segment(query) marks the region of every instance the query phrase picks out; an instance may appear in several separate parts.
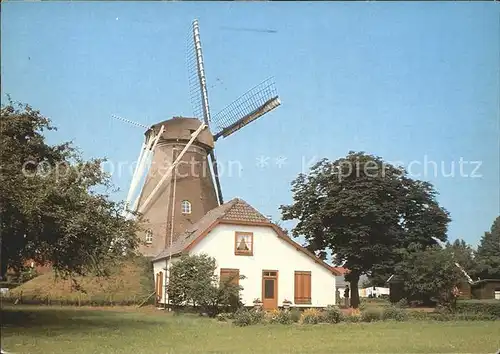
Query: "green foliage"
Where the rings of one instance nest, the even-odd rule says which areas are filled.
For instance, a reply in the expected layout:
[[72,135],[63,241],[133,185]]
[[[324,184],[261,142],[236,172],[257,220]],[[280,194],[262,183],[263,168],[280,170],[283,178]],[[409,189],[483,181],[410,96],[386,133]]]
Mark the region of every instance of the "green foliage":
[[404,321],[408,319],[408,315],[406,311],[400,308],[394,307],[395,306],[390,306],[385,308],[384,307],[382,314],[382,318],[383,320],[387,320]]
[[302,314],[300,310],[297,308],[293,308],[290,310],[290,314],[292,321],[292,322],[296,323],[300,321],[301,315]]
[[323,322],[334,324],[342,321],[344,316],[343,315],[339,308],[335,306],[329,306],[323,311],[322,316]]
[[475,258],[475,252],[473,248],[463,240],[457,239],[451,244],[447,244],[447,247],[450,248],[453,254],[453,258],[470,276],[474,275],[477,269],[477,266]]
[[494,221],[490,231],[485,233],[482,237],[476,253],[477,269],[477,275],[482,279],[500,279],[500,215]]
[[249,310],[245,308],[240,308],[235,312],[234,317],[233,324],[240,327],[248,326],[263,323],[265,318],[265,313],[262,311]]
[[402,260],[395,268],[399,278],[403,281],[404,289],[407,294],[409,299],[413,300],[430,299],[435,298],[440,305],[451,309],[456,301],[458,294],[454,292],[454,288],[463,279],[463,275],[456,265],[453,255],[453,250],[449,248],[442,249],[438,246],[428,247],[427,249],[423,249],[417,245],[412,245],[402,253]]
[[19,274],[18,282],[22,283],[26,282],[38,276],[36,269],[29,267],[23,267]]
[[329,248],[335,256],[334,264],[342,264],[351,271],[345,278],[352,283],[351,304],[355,307],[359,305],[358,283],[360,275],[387,273],[399,259],[399,254],[395,250],[399,248],[405,249],[411,242],[427,246],[433,243],[432,236],[442,240],[446,240],[446,232],[449,219],[448,212],[439,206],[436,197],[437,193],[430,183],[410,179],[404,170],[384,162],[381,158],[363,153],[350,152],[347,156],[332,162],[324,159],[312,167],[308,175],[300,174],[292,183],[292,189],[294,204],[281,206],[283,220],[297,219],[298,223],[292,231],[294,237],[303,236],[307,241],[309,249],[318,253],[324,259]]
[[268,317],[267,318],[269,322],[270,323],[275,324],[279,324],[288,325],[293,323],[293,320],[290,311],[286,310],[281,310],[277,309],[268,313]]
[[318,310],[314,308],[305,309],[302,313],[301,319],[301,323],[306,324],[317,324],[321,322],[322,318],[322,313]]
[[[217,267],[215,258],[203,254],[199,255],[185,255],[177,262],[172,265],[170,272],[170,279],[167,289],[170,303],[175,307],[184,306],[190,306],[199,307],[201,311],[206,313],[212,317],[216,316],[218,312],[231,310],[234,312],[240,305],[239,293],[243,288],[233,283],[233,279],[227,279],[219,282],[219,277],[214,273]],[[240,275],[240,280],[244,277]]]
[[401,299],[394,305],[398,308],[405,308],[409,307],[409,304],[406,298],[403,298]]
[[437,321],[441,322],[460,321],[493,321],[499,319],[491,314],[479,312],[448,312],[450,311],[443,312],[435,311],[437,312],[414,311],[409,311],[408,316],[411,320],[422,321]]
[[223,322],[227,322],[229,320],[234,319],[234,313],[220,313],[216,315],[216,319],[219,321]]
[[346,322],[356,323],[361,321],[361,311],[358,309],[354,309],[351,311],[344,317],[344,319]]
[[480,314],[487,315],[500,320],[500,301],[496,300],[467,300],[465,301],[458,301],[456,307],[456,313]]
[[373,322],[378,321],[382,319],[382,310],[378,308],[369,308],[364,311],[362,311],[361,316],[361,321],[364,322]]
[[125,251],[134,249],[138,243],[136,236],[137,226],[134,221],[125,219],[122,215],[122,205],[110,200],[107,194],[97,192],[100,191],[108,192],[112,186],[108,175],[101,169],[101,163],[105,160],[97,159],[85,161],[70,143],[51,145],[46,142],[44,132],[56,130],[51,125],[50,120],[29,106],[11,103],[1,107],[0,149],[1,153],[0,190],[0,227],[2,231],[0,276],[4,276],[8,267],[19,271],[27,260],[32,260],[39,264],[50,263],[54,269],[64,274],[106,274],[108,270],[102,264],[107,264]]

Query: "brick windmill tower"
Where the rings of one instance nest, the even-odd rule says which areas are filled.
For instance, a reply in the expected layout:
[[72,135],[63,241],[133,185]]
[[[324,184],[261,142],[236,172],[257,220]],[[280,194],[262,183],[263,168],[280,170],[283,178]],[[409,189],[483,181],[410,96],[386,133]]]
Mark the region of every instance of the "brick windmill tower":
[[217,114],[212,117],[210,113],[198,22],[194,20],[188,48],[188,63],[191,97],[195,113],[193,118],[176,117],[160,122],[149,127],[133,122],[128,122],[146,128],[145,139],[140,151],[137,166],[134,172],[126,202],[129,217],[131,212],[138,212],[144,233],[139,236],[144,243],[139,250],[145,256],[155,256],[178,237],[185,229],[197,221],[209,211],[223,203],[222,194],[214,148],[217,139],[227,137],[280,105],[274,82],[270,78],[254,87]]

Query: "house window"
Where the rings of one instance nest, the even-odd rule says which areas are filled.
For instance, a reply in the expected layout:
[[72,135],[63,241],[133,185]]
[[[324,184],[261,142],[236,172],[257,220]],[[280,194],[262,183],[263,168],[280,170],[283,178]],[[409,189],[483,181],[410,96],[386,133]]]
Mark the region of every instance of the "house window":
[[295,281],[294,300],[295,304],[311,304],[311,271],[295,271]]
[[185,200],[181,202],[181,210],[182,214],[191,214],[191,203],[189,201]]
[[153,241],[153,233],[151,229],[148,229],[146,232],[145,239],[146,243],[151,244]]
[[252,256],[253,254],[253,233],[249,232],[236,232],[235,235],[235,255],[243,255]]
[[239,285],[239,269],[233,269],[221,268],[220,271],[220,282],[222,283],[227,281],[231,284],[235,285]]

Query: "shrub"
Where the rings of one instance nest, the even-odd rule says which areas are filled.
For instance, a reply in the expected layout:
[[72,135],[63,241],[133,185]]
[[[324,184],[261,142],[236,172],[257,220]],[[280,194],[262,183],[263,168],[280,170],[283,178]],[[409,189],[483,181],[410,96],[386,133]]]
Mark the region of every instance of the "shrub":
[[[198,308],[203,313],[207,313],[210,317],[214,317],[220,312],[236,311],[240,306],[239,292],[244,288],[233,283],[233,278],[221,280],[215,275],[216,265],[215,258],[203,254],[201,255],[189,255],[182,256],[180,260],[172,265],[169,283],[167,287],[168,296],[172,305],[177,308],[184,306],[193,305]],[[239,276],[239,280],[245,277]]]
[[406,308],[410,305],[409,304],[406,298],[402,298],[402,299],[398,301],[395,305],[396,307],[401,308]]
[[485,317],[500,319],[500,301],[496,300],[467,300],[465,301],[458,301],[455,309],[456,313],[460,313],[488,315]]
[[356,323],[361,321],[361,313],[359,309],[353,309],[353,310],[349,312],[347,316],[344,317],[344,319],[347,323],[348,322]]
[[324,311],[322,315],[323,321],[327,323],[338,323],[342,321],[343,317],[343,315],[339,308],[335,306],[328,306]]
[[268,315],[268,319],[270,323],[277,324],[283,324],[285,325],[293,323],[292,317],[291,316],[290,311],[284,310],[279,310],[278,309],[271,311]]
[[301,318],[301,322],[304,324],[316,324],[320,322],[321,322],[321,312],[316,309],[312,308],[308,309],[306,309],[302,314]]
[[265,312],[260,310],[256,310],[252,309],[253,310],[249,310],[251,318],[252,324],[256,324],[263,323],[265,320]]
[[452,315],[452,316],[454,320],[469,321],[483,321],[494,320],[498,319],[494,315],[486,313],[456,313]]
[[217,320],[223,322],[227,322],[229,320],[234,318],[234,314],[232,313],[219,313],[216,317]]
[[264,319],[264,313],[261,311],[248,310],[243,308],[238,310],[237,310],[234,315],[234,319],[233,323],[237,326],[247,326],[262,323]]
[[382,313],[382,319],[385,320],[390,320],[403,321],[407,320],[408,316],[407,312],[403,309],[392,306],[384,309]]
[[370,308],[365,311],[361,313],[361,321],[366,322],[371,322],[378,321],[382,319],[382,311],[379,309],[374,308]]
[[253,324],[252,314],[248,310],[244,309],[237,310],[234,316],[234,320],[233,323],[237,326],[243,327],[244,326],[248,326]]
[[292,321],[292,322],[296,323],[300,321],[301,316],[301,312],[298,308],[294,308],[290,310],[290,314]]
[[425,311],[417,310],[413,310],[415,311],[409,311],[407,314],[410,319],[417,320],[428,320],[432,319],[431,317],[431,313],[429,313]]

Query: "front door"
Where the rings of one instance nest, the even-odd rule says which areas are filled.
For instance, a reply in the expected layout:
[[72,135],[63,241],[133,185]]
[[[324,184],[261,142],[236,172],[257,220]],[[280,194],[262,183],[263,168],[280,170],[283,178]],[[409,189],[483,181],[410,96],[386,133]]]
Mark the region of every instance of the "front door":
[[278,271],[274,270],[264,270],[262,273],[262,295],[263,307],[265,310],[276,309],[278,306]]

